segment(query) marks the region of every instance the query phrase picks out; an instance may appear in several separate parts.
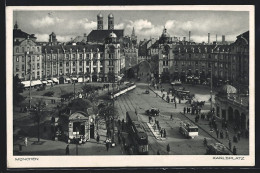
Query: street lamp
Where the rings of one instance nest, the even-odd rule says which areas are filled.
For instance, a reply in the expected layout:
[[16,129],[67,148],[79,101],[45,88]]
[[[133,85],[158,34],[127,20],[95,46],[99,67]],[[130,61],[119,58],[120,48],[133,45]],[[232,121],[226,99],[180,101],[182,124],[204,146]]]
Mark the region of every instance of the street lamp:
[[77,136],[79,132],[78,127],[76,127],[76,155],[78,155],[78,136]]

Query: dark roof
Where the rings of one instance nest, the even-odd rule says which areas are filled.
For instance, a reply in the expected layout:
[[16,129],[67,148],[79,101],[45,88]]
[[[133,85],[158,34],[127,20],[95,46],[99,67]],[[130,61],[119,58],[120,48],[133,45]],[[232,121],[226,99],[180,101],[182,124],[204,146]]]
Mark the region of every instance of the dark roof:
[[151,48],[154,49],[159,48],[159,41],[157,40],[156,39],[155,43],[152,44]]
[[118,39],[123,38],[124,36],[124,30],[92,30],[87,37],[88,42],[97,42],[101,43],[105,42],[105,40],[109,35],[112,32],[116,34]]
[[176,45],[174,49],[173,50],[174,53],[178,53],[180,50],[180,53],[186,53],[186,49],[187,51],[187,53],[193,53],[193,49],[194,49],[194,53],[211,53],[212,49],[215,52],[223,52],[224,49],[224,51],[228,51],[230,50],[230,46],[228,45]]
[[35,34],[29,34],[25,32],[21,31],[23,30],[18,29],[14,29],[13,32],[13,38],[27,38],[29,35],[29,38],[37,38],[33,35]]
[[97,52],[97,47],[101,53],[102,52],[104,51],[104,45],[98,44],[88,44],[84,45],[61,45],[47,46],[43,46],[42,48],[42,52],[45,53],[45,48],[47,51],[47,53],[51,53],[51,50],[53,50],[53,53],[57,53],[59,48],[59,52],[62,53],[64,49],[66,52],[70,51],[71,48],[73,52],[76,52],[78,50],[79,52],[83,52],[84,47],[85,49],[85,51],[88,52],[92,49],[93,52]]

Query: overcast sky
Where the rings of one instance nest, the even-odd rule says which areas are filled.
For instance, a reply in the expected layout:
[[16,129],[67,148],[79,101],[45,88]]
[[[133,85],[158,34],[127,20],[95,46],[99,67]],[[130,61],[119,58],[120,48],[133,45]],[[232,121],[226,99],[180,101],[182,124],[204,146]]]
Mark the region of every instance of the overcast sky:
[[168,32],[171,36],[184,37],[188,38],[188,32],[191,31],[191,39],[196,42],[200,42],[204,41],[207,42],[207,36],[209,32],[211,35],[211,41],[216,41],[216,33],[218,36],[218,41],[220,41],[222,35],[226,35],[226,41],[234,41],[237,35],[249,30],[249,12],[201,11],[126,11],[86,11],[14,11],[14,24],[17,20],[20,29],[30,34],[35,34],[38,41],[48,41],[48,35],[53,31],[57,36],[58,41],[69,41],[70,39],[80,35],[87,34],[92,30],[97,28],[97,15],[99,12],[103,13],[104,29],[107,29],[107,17],[109,13],[113,13],[115,22],[115,29],[125,29],[125,35],[131,35],[132,29],[134,26],[138,40],[146,38],[159,38],[165,25]]

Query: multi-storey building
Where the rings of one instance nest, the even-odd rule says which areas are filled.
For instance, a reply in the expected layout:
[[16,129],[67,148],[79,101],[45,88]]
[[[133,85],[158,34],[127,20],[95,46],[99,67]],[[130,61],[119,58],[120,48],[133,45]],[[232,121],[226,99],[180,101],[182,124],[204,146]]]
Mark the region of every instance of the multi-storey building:
[[18,29],[18,28],[17,22],[14,27],[13,34],[14,41],[13,44],[13,73],[14,75],[18,75],[19,78],[23,80],[30,80],[30,76],[32,80],[41,79],[42,77],[42,53],[41,46],[37,44],[36,39],[37,38],[32,35],[28,34]]
[[110,73],[116,76],[120,74],[121,67],[120,45],[117,39],[116,34],[112,32],[106,40],[105,44],[97,44],[75,45],[64,45],[50,46],[46,46],[42,47],[43,61],[42,65],[43,71],[42,77],[45,79],[59,78],[60,83],[64,83],[66,80],[66,78],[74,78],[83,82],[90,81],[111,81],[112,79],[108,77]]
[[238,84],[243,85],[247,87],[249,83],[249,55],[248,51],[249,47],[249,31],[237,36],[237,40],[233,43],[229,45],[223,45],[213,44],[209,45],[199,44],[194,44],[179,42],[172,41],[172,39],[165,28],[158,42],[159,43],[157,48],[152,49],[156,52],[158,48],[159,63],[159,67],[158,72],[159,79],[168,80],[172,80],[179,79],[185,82],[191,82],[202,83],[207,81],[211,76],[211,72],[212,70],[213,81],[215,84],[229,81],[229,83]]

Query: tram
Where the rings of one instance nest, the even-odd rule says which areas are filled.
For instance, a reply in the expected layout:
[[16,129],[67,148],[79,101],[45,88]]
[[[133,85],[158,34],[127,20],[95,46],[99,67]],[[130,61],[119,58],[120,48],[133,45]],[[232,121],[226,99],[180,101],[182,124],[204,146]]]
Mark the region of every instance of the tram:
[[129,134],[133,143],[135,151],[137,151],[138,154],[148,154],[148,136],[144,130],[143,126],[142,125],[138,120],[138,118],[135,112],[133,111],[127,111],[126,114],[126,124],[128,128]]
[[186,121],[181,121],[180,123],[179,132],[185,136],[185,137],[190,138],[195,138],[193,137],[198,136],[198,126],[195,125],[190,122]]
[[126,93],[127,92],[132,90],[136,88],[136,87],[135,83],[127,83],[125,87],[120,89],[121,90],[116,91],[112,93],[111,94],[110,99],[112,99],[116,98],[121,95]]

